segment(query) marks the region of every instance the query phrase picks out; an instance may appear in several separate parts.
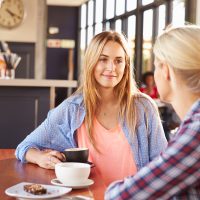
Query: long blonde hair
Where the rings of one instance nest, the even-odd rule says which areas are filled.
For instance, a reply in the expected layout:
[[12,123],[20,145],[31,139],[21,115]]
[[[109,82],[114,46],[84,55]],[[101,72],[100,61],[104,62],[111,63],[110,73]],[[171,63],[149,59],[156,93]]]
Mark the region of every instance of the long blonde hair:
[[133,103],[134,94],[139,93],[135,82],[133,78],[132,68],[130,64],[130,51],[125,37],[121,34],[114,31],[106,31],[98,34],[92,39],[86,51],[84,60],[83,69],[82,84],[79,89],[83,94],[84,101],[86,112],[85,121],[88,133],[89,138],[95,149],[97,149],[94,137],[92,133],[92,128],[94,116],[99,103],[101,100],[101,96],[98,90],[95,78],[94,77],[94,69],[99,59],[101,53],[104,47],[108,41],[112,41],[116,42],[121,45],[124,50],[125,54],[125,68],[123,77],[119,84],[114,88],[114,92],[118,97],[120,106],[119,117],[123,123],[125,119],[130,130],[134,133],[136,125],[136,109]]
[[189,90],[193,93],[200,93],[200,55],[199,57],[200,49],[200,27],[193,25],[186,25],[178,27],[174,27],[170,25],[163,33],[163,34],[158,37],[154,46],[154,53],[157,59],[168,64],[173,69],[176,74],[180,76],[185,83]]

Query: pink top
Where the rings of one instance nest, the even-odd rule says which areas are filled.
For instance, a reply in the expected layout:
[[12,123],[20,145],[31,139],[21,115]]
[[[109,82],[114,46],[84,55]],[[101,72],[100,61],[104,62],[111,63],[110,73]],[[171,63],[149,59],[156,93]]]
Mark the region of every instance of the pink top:
[[98,172],[102,177],[106,185],[109,185],[112,181],[120,180],[127,176],[134,175],[137,171],[135,163],[131,149],[129,144],[124,134],[120,125],[115,128],[111,130],[108,130],[101,125],[95,117],[93,133],[95,137],[97,146],[100,151],[100,153],[97,152],[89,141],[86,130],[85,124],[84,122],[77,131],[77,138],[79,147],[85,147],[89,148],[89,160],[94,163],[95,167]]

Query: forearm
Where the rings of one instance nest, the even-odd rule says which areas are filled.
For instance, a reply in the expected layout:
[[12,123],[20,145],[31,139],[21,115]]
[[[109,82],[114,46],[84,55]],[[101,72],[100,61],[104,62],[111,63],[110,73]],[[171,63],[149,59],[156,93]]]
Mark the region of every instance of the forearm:
[[36,129],[31,133],[17,146],[15,154],[17,158],[18,159],[23,162],[27,162],[26,155],[27,151],[32,148],[35,149],[44,149],[55,148],[50,146],[51,143],[47,141],[49,141],[51,140],[50,133],[51,133],[48,128],[47,123],[45,120],[37,129]]

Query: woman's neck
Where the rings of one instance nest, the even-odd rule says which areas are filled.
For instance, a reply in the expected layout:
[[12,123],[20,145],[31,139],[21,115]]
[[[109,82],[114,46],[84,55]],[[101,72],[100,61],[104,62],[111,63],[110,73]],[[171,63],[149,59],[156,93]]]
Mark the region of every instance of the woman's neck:
[[119,114],[119,110],[120,108],[118,98],[114,96],[113,89],[108,88],[106,88],[100,91],[101,97],[101,101],[100,101],[96,111],[96,116],[101,125],[105,128],[109,130],[115,128],[119,122],[118,120]]
[[116,103],[117,101],[117,99],[115,95],[114,94],[113,89],[107,88],[103,89],[100,90],[101,96],[101,104],[109,104]]
[[200,98],[200,94],[193,94],[189,91],[181,92],[176,91],[178,92],[174,95],[173,101],[172,99],[171,103],[172,105],[178,115],[181,119],[182,120],[183,120],[188,111],[192,108],[191,107],[194,103],[196,101]]

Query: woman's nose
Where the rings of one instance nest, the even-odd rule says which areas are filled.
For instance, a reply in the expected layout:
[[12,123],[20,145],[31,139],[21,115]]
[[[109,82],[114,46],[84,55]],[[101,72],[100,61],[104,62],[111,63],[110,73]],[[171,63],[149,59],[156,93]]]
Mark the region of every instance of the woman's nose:
[[107,70],[112,71],[114,71],[115,66],[114,61],[110,60],[107,66]]

